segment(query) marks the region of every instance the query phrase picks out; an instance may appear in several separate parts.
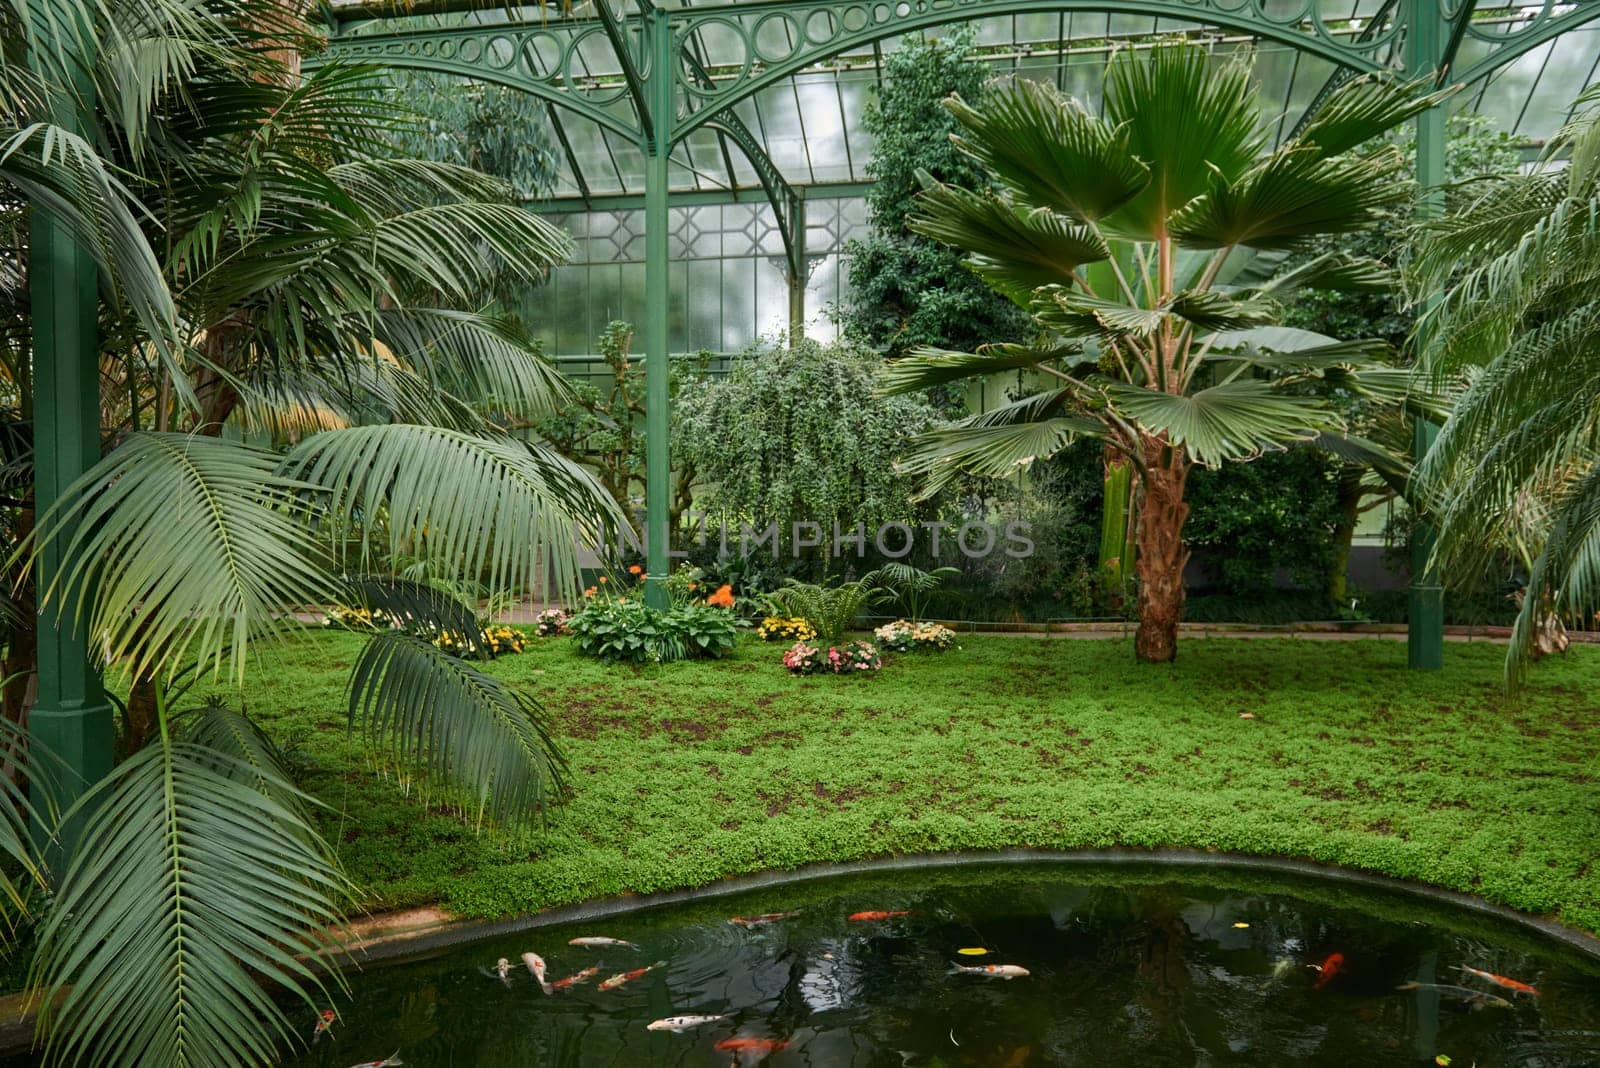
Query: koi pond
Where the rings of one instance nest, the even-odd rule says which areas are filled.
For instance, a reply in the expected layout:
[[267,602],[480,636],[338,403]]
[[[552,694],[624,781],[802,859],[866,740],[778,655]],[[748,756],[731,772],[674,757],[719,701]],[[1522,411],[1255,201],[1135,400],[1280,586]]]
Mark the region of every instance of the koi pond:
[[327,1033],[291,1065],[342,1068],[398,1055],[407,1066],[890,1066],[1359,1065],[1556,1066],[1600,1064],[1600,963],[1530,929],[1404,895],[1311,878],[1214,869],[1027,864],[915,870],[805,882],[559,927],[550,926],[352,975],[353,995]]

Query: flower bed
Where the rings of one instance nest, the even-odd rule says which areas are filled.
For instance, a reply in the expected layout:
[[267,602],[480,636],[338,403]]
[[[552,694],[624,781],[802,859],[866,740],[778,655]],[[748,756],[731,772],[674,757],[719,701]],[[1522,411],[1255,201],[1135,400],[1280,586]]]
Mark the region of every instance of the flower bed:
[[870,642],[855,641],[839,646],[831,646],[824,650],[803,642],[797,642],[783,653],[783,664],[793,675],[823,674],[854,674],[864,672],[875,672],[881,669],[882,661],[877,649]]
[[873,634],[885,648],[895,652],[930,651],[943,651],[955,647],[956,633],[950,629],[935,623],[914,623],[901,619],[877,628]]
[[794,617],[766,616],[759,625],[756,634],[764,641],[810,642],[816,637],[815,628],[804,618]]

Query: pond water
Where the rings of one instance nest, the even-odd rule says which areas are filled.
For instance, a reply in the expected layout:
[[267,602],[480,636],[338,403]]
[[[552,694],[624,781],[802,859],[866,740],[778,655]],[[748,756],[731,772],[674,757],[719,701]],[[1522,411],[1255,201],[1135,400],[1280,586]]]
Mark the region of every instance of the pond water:
[[[352,976],[353,995],[332,1032],[290,1065],[341,1068],[399,1053],[407,1066],[913,1066],[1420,1065],[1533,1066],[1600,1065],[1600,965],[1523,928],[1403,897],[1315,879],[1227,871],[1032,864],[923,870],[803,883],[559,927],[547,927]],[[551,982],[596,968],[588,979],[547,992],[519,958],[539,953]],[[679,1031],[648,1029],[650,1022],[684,1014],[722,1018]],[[1012,980],[951,970],[955,966],[1011,965],[1028,972]],[[1536,987],[1535,996],[1463,970],[1474,969]],[[579,936],[626,940],[638,947],[570,945]],[[651,971],[606,990],[600,981],[658,963]],[[747,927],[729,919],[790,912],[796,914]],[[495,972],[502,956],[511,966],[503,982]],[[860,912],[905,914],[851,919]]]

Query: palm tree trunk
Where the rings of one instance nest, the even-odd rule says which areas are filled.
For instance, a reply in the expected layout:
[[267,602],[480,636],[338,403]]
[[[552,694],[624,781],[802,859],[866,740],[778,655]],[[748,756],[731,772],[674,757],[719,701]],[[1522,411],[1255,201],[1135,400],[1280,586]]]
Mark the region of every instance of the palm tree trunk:
[[1135,637],[1136,658],[1143,663],[1167,663],[1175,659],[1177,634],[1185,603],[1184,571],[1189,555],[1183,539],[1183,528],[1189,510],[1184,498],[1186,477],[1190,465],[1180,448],[1172,448],[1162,437],[1143,437],[1142,500],[1139,509],[1136,564],[1139,622]]
[[1355,529],[1359,521],[1364,490],[1361,469],[1348,467],[1339,472],[1337,490],[1339,517],[1334,533],[1333,553],[1326,579],[1325,592],[1330,603],[1341,605],[1345,602],[1348,591],[1348,569]]

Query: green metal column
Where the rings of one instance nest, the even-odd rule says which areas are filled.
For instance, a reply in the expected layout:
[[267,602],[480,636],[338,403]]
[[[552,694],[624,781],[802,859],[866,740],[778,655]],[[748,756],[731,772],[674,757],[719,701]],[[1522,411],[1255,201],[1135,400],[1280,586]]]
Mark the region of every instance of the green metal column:
[[[1438,670],[1443,662],[1443,591],[1441,577],[1431,561],[1436,535],[1427,522],[1417,522],[1412,535],[1412,577],[1408,601],[1408,662],[1412,669]],[[1416,122],[1416,174],[1421,193],[1418,212],[1426,216],[1442,212],[1442,186],[1445,181],[1446,113],[1441,105],[1418,114]],[[1414,78],[1439,73],[1448,28],[1436,0],[1406,0],[1407,23],[1405,57],[1408,76]],[[1419,464],[1433,444],[1438,428],[1419,416],[1414,427],[1414,458]],[[1427,338],[1420,338],[1419,346],[1426,346]]]
[[[67,228],[43,210],[33,212],[30,227],[29,278],[32,323],[35,484],[35,513],[42,516],[65,488],[93,464],[99,456],[99,395],[97,339],[98,271],[95,261],[75,240]],[[28,720],[33,739],[64,760],[66,771],[55,801],[65,807],[111,770],[113,761],[113,720],[82,626],[75,626],[59,599],[36,620],[38,672],[37,700]],[[93,84],[85,75],[77,79],[78,100],[58,100],[56,121],[82,132],[88,125],[80,108],[93,107]],[[43,552],[37,577],[39,591],[47,589],[60,564],[60,547],[71,534],[65,529]]]
[[645,199],[646,255],[645,362],[646,382],[646,599],[648,604],[665,608],[667,597],[662,583],[669,573],[670,448],[669,431],[669,216],[668,187],[674,100],[672,41],[666,12],[658,7],[650,13],[645,27],[650,59],[644,90],[651,113],[651,132],[647,134]]

